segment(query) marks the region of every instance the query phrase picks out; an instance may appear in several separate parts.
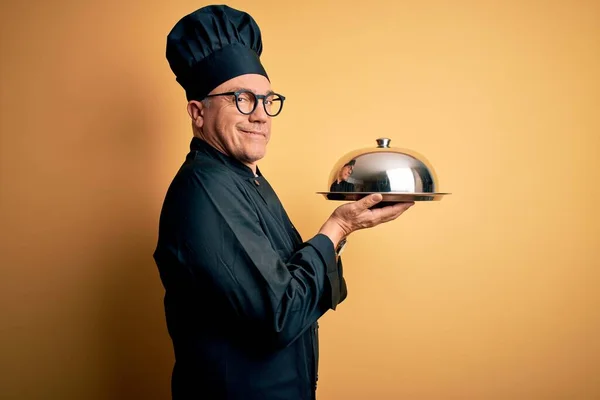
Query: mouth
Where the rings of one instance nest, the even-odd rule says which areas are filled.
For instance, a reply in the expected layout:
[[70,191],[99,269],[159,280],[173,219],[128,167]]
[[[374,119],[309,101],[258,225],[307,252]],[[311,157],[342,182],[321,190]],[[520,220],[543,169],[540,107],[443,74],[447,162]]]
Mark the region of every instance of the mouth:
[[259,137],[266,138],[266,133],[259,131],[250,130],[238,129],[241,132],[252,137]]

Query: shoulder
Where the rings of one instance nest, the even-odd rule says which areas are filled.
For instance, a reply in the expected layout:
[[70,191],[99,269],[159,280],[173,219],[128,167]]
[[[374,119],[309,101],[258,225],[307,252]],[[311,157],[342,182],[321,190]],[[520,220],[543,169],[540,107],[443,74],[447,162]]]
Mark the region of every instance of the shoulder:
[[167,197],[167,202],[182,207],[210,205],[212,207],[221,208],[233,204],[241,206],[245,203],[249,203],[250,198],[248,194],[247,185],[244,178],[226,166],[216,161],[208,159],[196,159],[187,161],[182,165],[176,174],[168,190]]
[[173,186],[180,188],[185,188],[190,189],[198,186],[217,190],[218,189],[230,188],[233,186],[237,186],[243,181],[236,173],[222,164],[210,159],[196,159],[189,160],[184,163],[176,174],[173,180]]

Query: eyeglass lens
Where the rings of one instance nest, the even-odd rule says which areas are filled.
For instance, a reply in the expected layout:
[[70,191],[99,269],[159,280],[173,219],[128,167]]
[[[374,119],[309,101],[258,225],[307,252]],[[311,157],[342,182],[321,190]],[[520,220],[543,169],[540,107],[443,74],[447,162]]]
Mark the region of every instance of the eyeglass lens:
[[253,92],[240,92],[236,97],[237,106],[240,112],[244,114],[251,114],[255,109],[259,101],[264,104],[265,112],[270,116],[276,116],[281,110],[283,102],[281,97],[276,94],[271,94],[259,100]]

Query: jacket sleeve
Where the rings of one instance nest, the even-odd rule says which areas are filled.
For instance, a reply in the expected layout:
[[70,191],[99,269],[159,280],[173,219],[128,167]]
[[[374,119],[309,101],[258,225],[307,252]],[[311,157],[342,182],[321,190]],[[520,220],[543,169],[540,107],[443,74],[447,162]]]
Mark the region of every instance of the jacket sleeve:
[[333,244],[327,236],[318,234],[302,244],[288,260],[282,260],[264,233],[257,214],[245,192],[233,182],[222,181],[196,171],[181,176],[172,186],[163,210],[169,227],[164,232],[175,237],[171,250],[177,254],[178,264],[184,265],[194,280],[202,280],[225,300],[225,305],[244,327],[264,335],[277,347],[283,347],[292,342],[329,309],[334,309],[346,296],[346,288],[342,273],[341,260],[336,260]]

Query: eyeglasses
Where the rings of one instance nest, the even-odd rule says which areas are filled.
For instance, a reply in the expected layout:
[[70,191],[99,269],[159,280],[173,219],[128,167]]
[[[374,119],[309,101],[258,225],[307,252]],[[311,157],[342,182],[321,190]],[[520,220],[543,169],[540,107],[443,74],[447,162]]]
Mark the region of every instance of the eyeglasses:
[[250,115],[255,111],[258,104],[258,100],[262,100],[263,107],[267,115],[274,117],[278,115],[282,110],[285,97],[282,95],[276,93],[272,93],[265,95],[259,95],[247,90],[239,90],[239,91],[214,94],[205,96],[208,97],[206,98],[220,96],[235,96],[235,100],[236,106],[239,112],[245,115]]

